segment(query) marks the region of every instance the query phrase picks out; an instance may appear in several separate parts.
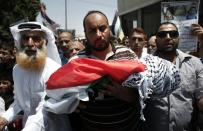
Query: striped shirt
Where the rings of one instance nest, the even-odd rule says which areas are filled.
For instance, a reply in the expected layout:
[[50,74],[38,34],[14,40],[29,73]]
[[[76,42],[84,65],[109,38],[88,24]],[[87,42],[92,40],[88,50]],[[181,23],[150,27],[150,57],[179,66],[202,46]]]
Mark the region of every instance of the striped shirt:
[[[138,100],[137,105],[133,103],[133,104],[122,101],[111,96],[104,96],[104,98],[99,100],[90,101],[87,103],[87,108],[83,110],[81,110],[79,114],[72,114],[74,117],[73,128],[77,131],[134,131],[137,129],[139,118],[140,120],[140,111],[139,102]],[[119,46],[115,46],[114,50],[108,54],[105,60],[118,60],[125,59],[132,60],[137,59],[137,57],[133,51],[128,48],[124,47],[125,46],[117,45]],[[84,51],[82,52],[81,52],[76,56],[73,58],[81,58],[81,57],[97,59],[99,59],[91,54],[87,55],[85,51]],[[72,118],[70,117],[72,121],[73,120],[73,116]],[[80,123],[80,127],[79,125],[78,123]]]

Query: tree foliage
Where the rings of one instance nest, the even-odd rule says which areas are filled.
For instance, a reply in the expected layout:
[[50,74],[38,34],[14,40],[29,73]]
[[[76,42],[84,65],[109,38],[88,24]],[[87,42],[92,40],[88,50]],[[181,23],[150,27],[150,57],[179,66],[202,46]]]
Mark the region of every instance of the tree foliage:
[[23,19],[28,19],[29,21],[33,21],[35,20],[37,15],[38,15],[39,11],[40,0],[0,0],[0,34],[0,38],[2,41],[9,42],[11,39],[12,38],[9,30],[9,26]]

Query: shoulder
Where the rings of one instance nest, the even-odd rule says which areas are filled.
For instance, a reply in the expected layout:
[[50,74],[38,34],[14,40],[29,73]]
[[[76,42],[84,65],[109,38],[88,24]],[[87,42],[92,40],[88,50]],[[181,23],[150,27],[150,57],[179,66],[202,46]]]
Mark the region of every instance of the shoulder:
[[70,61],[74,59],[81,58],[92,58],[92,56],[91,55],[87,55],[85,50],[78,52],[77,55],[75,55],[68,60]]
[[179,50],[177,50],[178,56],[183,62],[187,62],[187,61],[195,63],[201,63],[200,59],[199,58],[189,54],[183,52]]
[[116,45],[118,46],[115,46],[114,58],[112,59],[128,59],[132,60],[133,59],[137,59],[137,55],[129,48],[121,45]]
[[47,57],[46,59],[45,68],[43,69],[57,69],[61,67],[62,66],[53,60]]
[[52,59],[48,57],[46,57],[46,63],[44,64],[51,63],[56,64],[57,65],[61,65],[59,64],[55,61]]
[[13,70],[13,74],[17,74],[21,72],[22,72],[26,71],[17,64],[15,66],[14,64]]
[[182,64],[187,65],[189,67],[190,67],[195,70],[203,70],[203,68],[201,60],[197,57],[191,55],[183,52],[179,50],[178,51],[178,58],[181,60]]
[[134,53],[131,49],[125,46],[121,45],[116,45],[115,47],[115,51],[118,52],[128,51]]
[[53,73],[58,70],[61,66],[61,65],[57,63],[53,60],[49,58],[47,58],[46,61],[44,68],[42,72],[42,76],[41,79],[44,79],[42,80],[46,82],[51,75]]

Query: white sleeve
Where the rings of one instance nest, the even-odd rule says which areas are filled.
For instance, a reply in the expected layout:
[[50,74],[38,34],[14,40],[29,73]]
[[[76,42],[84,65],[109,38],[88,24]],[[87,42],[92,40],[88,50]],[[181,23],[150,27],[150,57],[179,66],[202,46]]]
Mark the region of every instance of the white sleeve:
[[44,117],[45,113],[43,111],[44,98],[46,94],[47,93],[42,93],[41,96],[41,100],[38,105],[36,109],[35,108],[36,112],[34,115],[32,115],[28,116],[28,118],[22,131],[42,131],[46,130],[43,128],[45,128],[44,121]]
[[[8,111],[6,111],[3,113],[2,113],[1,117],[5,118],[8,122],[12,122],[20,111],[22,111],[22,109],[19,102],[20,102],[20,98],[18,96],[17,98],[17,93],[19,89],[17,85],[16,87],[16,84],[18,85],[18,83],[16,83],[15,82],[16,77],[14,77],[14,73],[16,73],[16,70],[13,69],[13,79],[15,84],[14,85],[13,94],[14,92],[14,101],[7,110]],[[15,65],[14,68],[16,67]]]
[[14,91],[14,101],[4,113],[3,112],[1,116],[5,118],[8,122],[11,122],[18,116],[16,115],[22,111],[22,107],[21,109],[18,98],[15,96],[15,88]]
[[4,112],[5,112],[5,102],[1,96],[0,98],[0,114]]
[[39,109],[36,114],[29,116],[27,120],[23,129],[21,130],[24,131],[45,131],[44,118],[43,110],[41,109]]
[[[23,131],[44,131],[45,129],[36,123],[30,123],[29,126],[24,127],[22,130]],[[34,119],[34,118],[33,117],[33,119]]]
[[8,110],[3,113],[2,113],[1,117],[5,118],[8,122],[12,122],[20,111],[22,110],[20,106],[19,105],[17,98],[16,99],[14,95],[14,101],[10,106]]

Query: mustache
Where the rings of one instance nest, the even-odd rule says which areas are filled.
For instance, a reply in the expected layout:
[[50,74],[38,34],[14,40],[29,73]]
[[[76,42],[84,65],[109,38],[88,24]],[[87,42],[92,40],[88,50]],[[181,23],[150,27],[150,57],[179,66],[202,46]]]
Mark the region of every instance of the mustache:
[[26,46],[20,48],[19,52],[24,53],[29,56],[36,56],[37,54],[38,53],[42,51],[45,51],[47,47],[46,46],[44,43],[41,48],[37,47],[32,48],[34,47],[31,48]]
[[40,51],[37,49],[25,49],[24,52],[29,56],[30,56],[37,53],[38,52]]
[[33,55],[28,55],[26,52],[26,48],[22,50],[16,54],[16,60],[17,64],[18,64],[23,68],[27,70],[41,70],[43,67],[44,66],[47,53],[47,49],[45,45],[44,48],[40,49],[36,49],[36,53],[32,54]]

